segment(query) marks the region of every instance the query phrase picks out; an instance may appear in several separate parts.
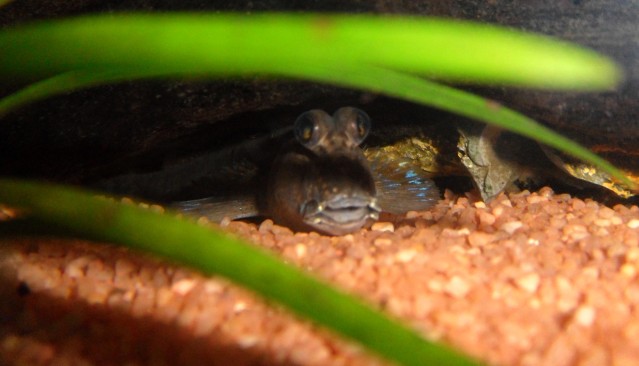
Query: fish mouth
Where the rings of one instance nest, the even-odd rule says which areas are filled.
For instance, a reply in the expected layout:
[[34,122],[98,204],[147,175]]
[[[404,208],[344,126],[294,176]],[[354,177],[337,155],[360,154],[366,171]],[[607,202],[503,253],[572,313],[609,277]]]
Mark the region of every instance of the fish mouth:
[[356,231],[369,223],[378,220],[381,209],[378,207],[376,197],[364,196],[358,196],[338,195],[328,200],[321,202],[315,200],[311,200],[305,203],[302,207],[302,211],[305,223],[318,230],[333,235],[344,235]]

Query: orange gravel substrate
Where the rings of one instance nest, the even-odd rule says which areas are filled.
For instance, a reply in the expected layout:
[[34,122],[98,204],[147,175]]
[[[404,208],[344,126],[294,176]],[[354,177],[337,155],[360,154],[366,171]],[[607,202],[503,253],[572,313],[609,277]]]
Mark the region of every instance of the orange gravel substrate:
[[[554,194],[547,187],[539,192],[502,195],[488,205],[446,193],[446,198],[428,212],[411,212],[397,221],[376,223],[372,229],[341,237],[326,237],[311,233],[294,234],[268,220],[258,226],[239,222],[226,223],[228,230],[251,239],[297,265],[363,297],[412,324],[430,338],[443,340],[494,365],[639,365],[639,208],[620,206],[609,208],[597,203]],[[222,279],[203,277],[194,271],[114,247],[72,240],[23,238],[1,243],[0,364],[15,365],[205,365],[360,365],[383,364],[356,347],[268,305]]]

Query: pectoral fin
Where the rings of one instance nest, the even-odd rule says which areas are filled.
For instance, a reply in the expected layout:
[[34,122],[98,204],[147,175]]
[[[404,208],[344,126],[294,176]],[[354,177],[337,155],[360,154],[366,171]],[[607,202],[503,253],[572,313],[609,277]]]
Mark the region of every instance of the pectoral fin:
[[245,196],[247,197],[236,197],[232,198],[224,197],[210,197],[193,200],[172,203],[170,207],[185,214],[196,217],[205,217],[211,221],[216,222],[220,222],[223,218],[227,217],[231,219],[239,219],[257,216],[259,214],[257,206],[253,197]]
[[439,191],[434,183],[429,177],[427,173],[417,167],[408,159],[392,157],[380,151],[367,156],[373,175],[377,192],[377,202],[383,211],[395,214],[403,214],[412,210],[416,211],[428,209],[434,205],[439,199]]

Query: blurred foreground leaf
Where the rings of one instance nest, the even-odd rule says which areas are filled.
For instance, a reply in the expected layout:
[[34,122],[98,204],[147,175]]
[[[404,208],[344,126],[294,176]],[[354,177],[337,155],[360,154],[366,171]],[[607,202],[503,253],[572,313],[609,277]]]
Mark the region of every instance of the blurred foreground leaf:
[[0,80],[47,78],[0,100],[0,117],[15,108],[42,98],[83,87],[138,78],[199,76],[203,77],[240,76],[260,74],[307,79],[374,91],[432,106],[508,129],[559,149],[601,168],[630,187],[635,185],[610,164],[579,145],[526,117],[478,96],[421,79],[406,72],[432,76],[453,81],[496,83],[548,88],[589,90],[614,87],[621,74],[610,60],[591,51],[544,37],[481,24],[442,19],[340,15],[262,14],[248,16],[236,14],[120,14],[113,16],[94,16],[28,25],[0,32]]
[[450,365],[474,365],[473,361],[446,347],[428,342],[413,331],[386,317],[380,312],[344,293],[329,286],[298,269],[281,261],[271,254],[229,235],[168,214],[161,214],[129,205],[120,204],[110,200],[96,197],[89,193],[62,187],[15,180],[0,179],[0,202],[24,209],[28,216],[45,223],[68,229],[91,239],[117,243],[176,261],[196,268],[207,274],[219,274],[289,308],[297,313],[329,328],[344,336],[357,341],[378,354],[405,365],[445,364]]
[[466,81],[561,89],[598,89],[614,87],[619,80],[619,71],[610,60],[592,51],[545,37],[484,24],[443,19],[362,15],[334,15],[266,13],[249,15],[228,13],[216,14],[120,14],[104,16],[89,16],[72,19],[37,23],[0,31],[0,76],[46,77],[72,70],[95,69],[129,69],[206,75],[260,73],[278,72],[290,65],[300,63],[315,65],[373,65],[456,81]]

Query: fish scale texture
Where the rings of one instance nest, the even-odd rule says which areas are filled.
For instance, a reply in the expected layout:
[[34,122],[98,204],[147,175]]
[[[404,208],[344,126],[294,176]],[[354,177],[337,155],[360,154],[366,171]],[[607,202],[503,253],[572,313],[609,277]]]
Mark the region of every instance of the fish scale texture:
[[[620,205],[610,208],[592,201],[578,199],[544,190],[499,196],[489,204],[449,193],[431,211],[411,212],[400,218],[386,217],[367,230],[340,237],[327,237],[312,233],[294,233],[267,220],[259,225],[225,221],[225,228],[362,297],[411,324],[429,338],[442,340],[493,365],[639,365],[639,208]],[[3,241],[1,249],[0,364],[138,365],[381,365],[386,363],[365,354],[363,350],[263,302],[226,281],[119,248],[76,240],[22,238]]]

